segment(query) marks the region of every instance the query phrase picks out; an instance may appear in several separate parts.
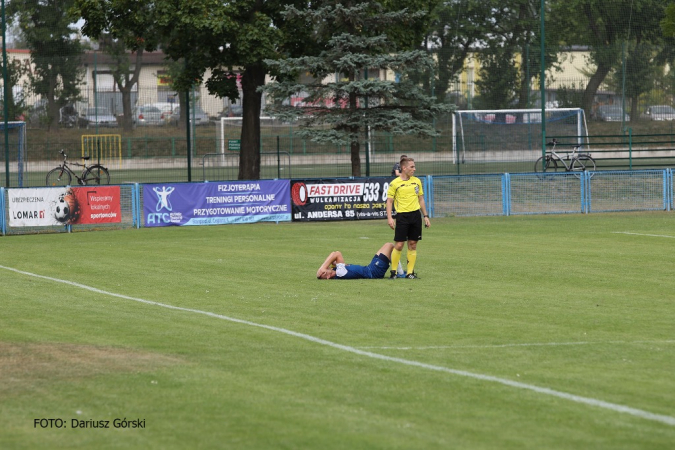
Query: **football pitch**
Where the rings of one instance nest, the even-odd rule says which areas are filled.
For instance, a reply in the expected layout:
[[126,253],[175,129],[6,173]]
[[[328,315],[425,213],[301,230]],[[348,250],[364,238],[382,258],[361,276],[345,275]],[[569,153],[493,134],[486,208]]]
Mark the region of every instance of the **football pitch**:
[[331,250],[341,250],[348,263],[367,264],[375,251],[394,236],[385,221],[259,224],[0,237],[0,449],[672,449],[675,438],[675,213],[651,213],[433,219],[418,247],[417,280],[316,280],[316,270]]

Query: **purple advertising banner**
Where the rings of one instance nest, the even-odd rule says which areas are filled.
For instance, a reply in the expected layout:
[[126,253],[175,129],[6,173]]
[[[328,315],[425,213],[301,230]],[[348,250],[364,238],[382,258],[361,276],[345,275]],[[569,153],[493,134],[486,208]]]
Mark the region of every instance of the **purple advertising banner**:
[[143,184],[143,195],[144,223],[146,227],[225,224],[270,221],[278,222],[291,220],[290,189],[290,180],[267,180],[263,181],[235,182],[217,182],[194,184]]

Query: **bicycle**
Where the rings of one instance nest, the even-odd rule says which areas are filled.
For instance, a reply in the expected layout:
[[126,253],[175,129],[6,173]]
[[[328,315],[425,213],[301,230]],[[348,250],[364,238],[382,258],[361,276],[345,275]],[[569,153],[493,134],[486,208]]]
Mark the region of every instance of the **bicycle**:
[[65,151],[60,149],[60,153],[64,158],[63,163],[48,172],[46,179],[46,186],[69,186],[74,176],[77,180],[79,185],[98,185],[110,183],[110,176],[108,170],[100,164],[96,164],[88,166],[85,162],[91,157],[83,155],[82,159],[86,161],[82,164],[71,161],[70,165],[82,167],[82,172],[79,177],[69,165]]
[[572,152],[566,154],[564,158],[554,150],[558,140],[554,139],[546,145],[552,146],[551,150],[546,152],[546,155],[541,157],[535,162],[534,171],[538,173],[545,172],[557,172],[562,171],[571,172],[596,171],[596,161],[588,154],[582,154],[578,152],[581,145],[574,146]]

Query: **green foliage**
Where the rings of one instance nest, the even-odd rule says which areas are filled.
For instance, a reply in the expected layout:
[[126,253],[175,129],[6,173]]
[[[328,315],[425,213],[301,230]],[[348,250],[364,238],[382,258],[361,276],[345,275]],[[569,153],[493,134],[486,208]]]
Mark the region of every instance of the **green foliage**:
[[664,35],[670,37],[675,37],[675,3],[671,2],[666,8],[665,13],[665,17],[661,21],[661,25]]
[[664,73],[664,67],[657,64],[655,58],[654,46],[647,44],[641,44],[631,43],[629,44],[624,44],[622,51],[624,55],[622,59],[625,62],[615,70],[612,74],[610,83],[607,83],[617,92],[623,92],[626,98],[630,100],[630,110],[628,111],[633,122],[637,121],[639,114],[638,105],[639,97],[650,91],[654,88],[658,72]]
[[500,50],[496,51],[486,51],[480,54],[481,68],[479,72],[479,79],[475,82],[478,89],[479,95],[476,99],[476,106],[481,109],[506,109],[513,106],[516,100],[516,94],[518,90],[518,77],[519,73],[518,69],[514,63],[514,55],[508,51]]
[[65,0],[57,2],[43,2],[39,0],[14,0],[7,7],[7,15],[16,19],[21,27],[24,39],[31,52],[31,60],[34,67],[33,73],[29,75],[31,89],[35,94],[44,98],[47,102],[49,116],[51,120],[50,125],[55,128],[59,119],[58,109],[71,101],[75,101],[80,95],[79,85],[83,76],[84,70],[81,63],[82,47],[79,41],[70,36],[76,32],[72,17],[69,12],[74,0]]
[[[26,97],[26,93],[30,90],[30,86],[25,86],[20,84],[20,78],[26,75],[26,68],[17,61],[8,61],[7,71],[8,88],[9,96],[6,104],[4,101],[4,83],[0,85],[0,99],[3,99],[0,103],[0,117],[4,117],[5,112],[7,112],[8,120],[18,120],[27,112],[28,108],[25,101]],[[14,94],[14,87],[21,87],[21,94],[17,99]],[[0,59],[0,72],[2,69],[2,62]]]
[[259,134],[261,102],[261,94],[258,90],[264,83],[268,69],[263,60],[310,50],[313,46],[301,44],[308,41],[306,29],[279,15],[286,4],[302,6],[307,3],[299,0],[255,2],[244,0],[225,2],[215,0],[161,1],[110,0],[104,1],[76,0],[79,10],[85,19],[84,33],[95,37],[107,30],[115,39],[121,39],[130,50],[154,50],[160,46],[170,60],[183,62],[182,67],[174,65],[172,71],[172,84],[175,91],[186,92],[196,83],[204,81],[210,93],[220,97],[236,100],[240,97],[236,84],[237,73],[242,75],[243,107],[245,119],[241,138],[242,158],[240,162],[240,178],[245,179],[258,179],[260,174],[259,161],[260,138]]
[[573,83],[568,84],[558,88],[556,94],[556,99],[558,102],[558,107],[563,108],[579,108],[582,103],[584,89],[581,83]]
[[[273,111],[280,119],[301,121],[300,134],[318,143],[330,143],[349,146],[352,153],[353,175],[360,176],[359,146],[363,144],[367,130],[386,131],[393,134],[410,134],[422,137],[437,136],[430,120],[438,113],[451,110],[449,105],[437,105],[410,77],[411,72],[433,69],[433,61],[426,52],[417,50],[407,51],[397,50],[397,40],[389,38],[388,29],[400,30],[405,25],[424,17],[424,13],[404,10],[386,11],[381,5],[370,2],[327,2],[317,9],[300,10],[288,7],[288,16],[305,20],[315,31],[319,41],[324,42],[324,48],[319,55],[266,61],[278,73],[285,76],[263,88],[276,100]],[[304,96],[305,107],[299,107],[281,102],[295,96]],[[380,79],[380,73],[395,72],[397,80]],[[305,72],[311,75],[311,79],[298,81],[294,76]]]
[[663,38],[659,24],[663,17],[665,7],[662,0],[620,0],[610,4],[601,0],[571,0],[552,3],[552,15],[555,25],[567,30],[565,44],[589,46],[591,52],[591,60],[596,66],[585,89],[582,107],[588,112],[591,111],[595,94],[607,76],[613,71],[619,70],[622,60],[622,46],[627,42],[633,42],[639,45],[660,44]]
[[[122,0],[75,0],[71,13],[76,16],[84,18],[83,33],[101,44],[101,49],[110,56],[111,72],[117,88],[122,94],[122,101],[124,116],[123,126],[128,132],[132,127],[132,113],[131,94],[139,80],[143,52],[155,50],[160,44],[162,36],[158,31],[158,27],[155,18],[155,2],[143,0],[138,1]],[[135,52],[130,56],[129,51]]]

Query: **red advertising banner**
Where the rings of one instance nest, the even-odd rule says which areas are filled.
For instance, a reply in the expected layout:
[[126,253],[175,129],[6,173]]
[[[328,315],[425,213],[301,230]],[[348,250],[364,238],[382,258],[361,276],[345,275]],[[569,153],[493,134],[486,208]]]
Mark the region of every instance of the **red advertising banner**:
[[76,187],[72,188],[79,210],[79,216],[69,223],[76,224],[117,223],[121,223],[121,211],[120,190],[119,186],[88,186],[84,187]]

